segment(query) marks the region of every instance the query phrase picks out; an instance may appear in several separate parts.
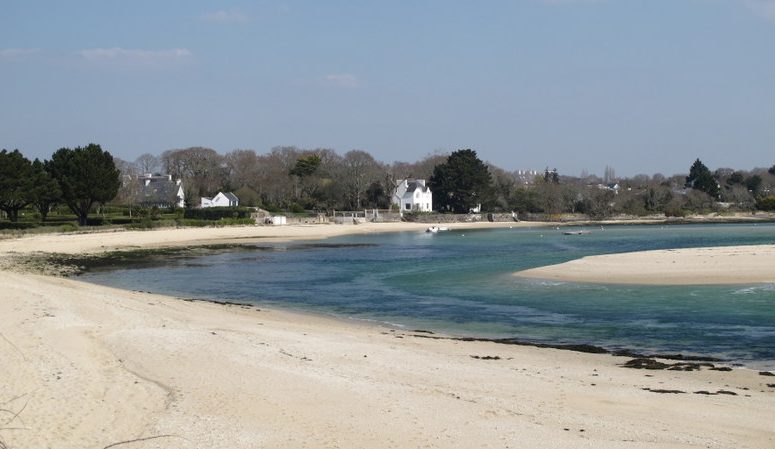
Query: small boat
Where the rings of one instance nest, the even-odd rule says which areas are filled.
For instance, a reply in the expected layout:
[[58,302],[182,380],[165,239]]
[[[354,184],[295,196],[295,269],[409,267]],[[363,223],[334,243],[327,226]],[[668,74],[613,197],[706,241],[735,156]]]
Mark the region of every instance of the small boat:
[[426,232],[431,233],[437,233],[441,231],[447,231],[450,229],[447,227],[441,226],[432,226],[428,228],[427,227]]
[[585,230],[577,230],[573,231],[564,231],[563,234],[566,235],[584,235],[589,234],[592,232]]

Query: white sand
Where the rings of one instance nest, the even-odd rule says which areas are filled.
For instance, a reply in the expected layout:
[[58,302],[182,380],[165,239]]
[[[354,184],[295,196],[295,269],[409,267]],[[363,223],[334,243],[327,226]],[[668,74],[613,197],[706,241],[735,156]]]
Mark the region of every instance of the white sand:
[[627,284],[678,285],[711,284],[736,284],[769,283],[775,282],[775,245],[757,245],[753,246],[740,246],[662,250],[590,256],[560,264],[521,271],[515,274],[524,277],[581,282]]
[[[383,232],[420,231],[427,229],[431,224],[417,223],[366,223],[357,225],[304,225],[282,226],[241,226],[214,228],[171,228],[149,231],[136,231],[120,230],[89,233],[45,234],[13,239],[0,240],[0,254],[11,252],[25,253],[40,252],[72,254],[101,252],[114,250],[228,243],[272,242],[309,239],[319,239],[351,234],[363,234]],[[458,229],[480,229],[506,227],[536,227],[544,223],[527,222],[499,223],[477,222],[448,225],[451,231]]]
[[[0,270],[0,409],[21,412],[16,419],[0,411],[0,437],[12,448],[103,448],[121,441],[165,435],[172,436],[124,444],[120,448],[714,448],[775,448],[775,387],[775,377],[764,377],[751,370],[683,372],[630,370],[617,366],[628,359],[547,349],[419,338],[387,328],[302,314],[184,301],[158,295],[120,290],[58,278]],[[214,241],[244,237],[248,231],[210,229],[32,238],[0,242],[0,250],[74,252],[145,245],[185,244],[199,240]],[[260,228],[250,230],[250,238],[299,236],[317,233],[291,228]],[[736,392],[737,396],[692,394],[699,390]],[[658,394],[642,388],[683,390],[687,394]],[[500,356],[500,360],[477,360],[470,356]]]

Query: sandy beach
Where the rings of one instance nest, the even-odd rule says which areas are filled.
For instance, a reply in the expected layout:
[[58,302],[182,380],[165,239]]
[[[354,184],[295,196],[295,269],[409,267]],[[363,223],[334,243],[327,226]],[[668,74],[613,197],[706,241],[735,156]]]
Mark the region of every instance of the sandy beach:
[[521,271],[515,274],[524,277],[567,281],[621,284],[677,285],[775,283],[775,245],[756,245],[704,248],[696,248],[661,250],[591,256],[555,265]]
[[[0,271],[0,367],[0,440],[11,448],[392,448],[775,448],[775,378],[749,369],[683,371],[622,368],[630,358],[482,342],[464,342],[406,329],[393,329],[367,323],[243,306],[189,301],[142,292],[120,290],[67,279],[15,271],[11,262]],[[79,254],[126,249],[215,243],[323,238],[355,232],[420,231],[428,225],[368,225],[350,226],[309,226],[185,229],[35,236],[0,241],[0,257],[39,252]]]

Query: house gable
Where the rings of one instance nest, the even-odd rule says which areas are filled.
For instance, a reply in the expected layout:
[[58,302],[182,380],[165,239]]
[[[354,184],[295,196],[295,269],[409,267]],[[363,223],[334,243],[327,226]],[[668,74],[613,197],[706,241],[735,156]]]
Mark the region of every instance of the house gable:
[[405,179],[397,182],[395,194],[393,196],[392,203],[398,205],[401,212],[408,211],[417,211],[428,212],[432,211],[432,193],[429,187],[426,186],[425,180],[419,179],[411,180]]
[[201,207],[235,207],[239,205],[239,199],[233,193],[229,192],[218,192],[218,194],[211,198],[205,197],[201,197]]

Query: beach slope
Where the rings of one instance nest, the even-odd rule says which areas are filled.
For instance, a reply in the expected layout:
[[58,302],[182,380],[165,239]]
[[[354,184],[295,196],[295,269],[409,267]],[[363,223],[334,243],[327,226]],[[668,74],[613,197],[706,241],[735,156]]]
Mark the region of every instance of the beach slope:
[[[434,334],[297,313],[186,300],[137,291],[126,291],[67,279],[13,271],[0,269],[0,442],[13,449],[140,448],[406,448],[413,447],[446,448],[752,448],[775,447],[775,378],[747,369],[683,371],[623,368],[630,358],[476,341],[461,341]],[[149,245],[182,244],[246,237],[205,231],[197,239],[194,233],[127,234],[120,238],[97,234],[5,241],[0,247],[57,252],[125,248],[142,241]],[[310,235],[288,227],[281,236],[262,234],[260,228],[243,231],[251,239]]]

